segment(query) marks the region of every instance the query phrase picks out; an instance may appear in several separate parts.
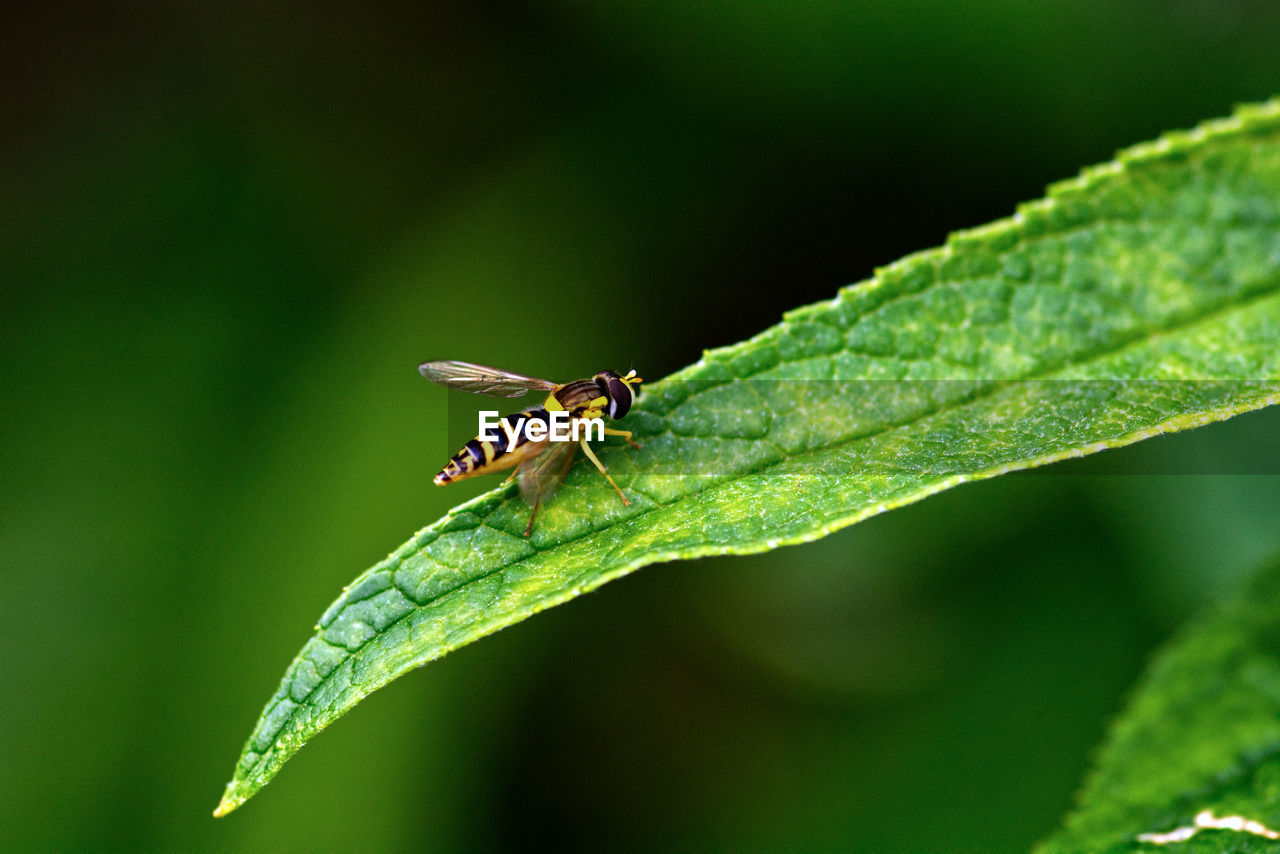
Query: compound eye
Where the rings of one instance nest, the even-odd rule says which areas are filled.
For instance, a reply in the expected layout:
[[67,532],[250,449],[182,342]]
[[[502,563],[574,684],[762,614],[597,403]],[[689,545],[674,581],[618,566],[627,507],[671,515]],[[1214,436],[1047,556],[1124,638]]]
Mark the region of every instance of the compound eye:
[[617,419],[626,415],[634,400],[634,393],[630,386],[615,375],[606,380],[607,389],[610,402],[608,412],[610,418]]

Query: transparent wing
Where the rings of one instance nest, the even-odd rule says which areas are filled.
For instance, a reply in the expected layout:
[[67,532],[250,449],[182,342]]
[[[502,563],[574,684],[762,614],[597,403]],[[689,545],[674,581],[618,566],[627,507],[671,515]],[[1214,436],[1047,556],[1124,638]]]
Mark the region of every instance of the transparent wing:
[[429,380],[455,389],[478,394],[502,397],[518,397],[530,391],[555,389],[557,384],[547,380],[538,379],[485,366],[460,361],[444,360],[423,362],[419,367],[420,373]]
[[571,442],[552,442],[549,450],[519,466],[516,477],[520,493],[526,502],[531,505],[547,501],[554,495],[567,474],[572,463],[577,445]]

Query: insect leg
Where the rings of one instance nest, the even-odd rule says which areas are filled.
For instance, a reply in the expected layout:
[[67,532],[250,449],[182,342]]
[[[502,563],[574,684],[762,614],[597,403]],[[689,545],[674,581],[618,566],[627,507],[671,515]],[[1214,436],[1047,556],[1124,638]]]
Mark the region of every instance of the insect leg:
[[611,435],[623,437],[632,447],[639,449],[643,446],[636,442],[632,439],[632,433],[629,431],[616,430],[606,426],[602,429],[605,435]]
[[630,503],[620,488],[608,473],[605,467],[596,456],[587,443],[585,436],[580,439],[580,444],[588,457],[596,467],[606,478],[618,493],[624,504],[629,507]]
[[537,514],[540,504],[540,492],[539,495],[535,500],[531,514],[528,521],[524,535],[527,539],[530,535],[534,520]]
[[573,444],[565,442],[547,449],[545,443],[543,452],[525,461],[518,467],[516,479],[522,498],[533,507],[526,530],[526,537],[530,534],[535,519],[544,498],[549,500],[554,496],[563,480],[573,460],[575,448]]

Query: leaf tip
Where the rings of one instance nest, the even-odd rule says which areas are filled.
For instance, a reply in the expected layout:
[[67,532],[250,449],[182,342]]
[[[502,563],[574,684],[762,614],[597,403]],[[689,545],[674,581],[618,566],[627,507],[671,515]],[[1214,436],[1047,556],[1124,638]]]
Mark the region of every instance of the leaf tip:
[[239,807],[247,798],[236,789],[234,783],[229,784],[218,805],[212,813],[213,817],[218,818],[223,817]]

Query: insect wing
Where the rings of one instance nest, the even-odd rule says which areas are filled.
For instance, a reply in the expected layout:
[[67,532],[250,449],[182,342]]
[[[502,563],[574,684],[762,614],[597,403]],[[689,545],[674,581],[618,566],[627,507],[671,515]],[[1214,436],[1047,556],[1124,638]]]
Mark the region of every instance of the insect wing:
[[516,477],[520,493],[526,502],[532,505],[549,500],[556,492],[570,469],[577,445],[570,442],[553,442],[549,450],[539,456],[524,463],[518,468]]
[[548,391],[557,387],[556,383],[480,365],[459,361],[443,360],[423,362],[419,367],[420,373],[429,380],[461,391],[497,397],[518,397],[531,391]]

